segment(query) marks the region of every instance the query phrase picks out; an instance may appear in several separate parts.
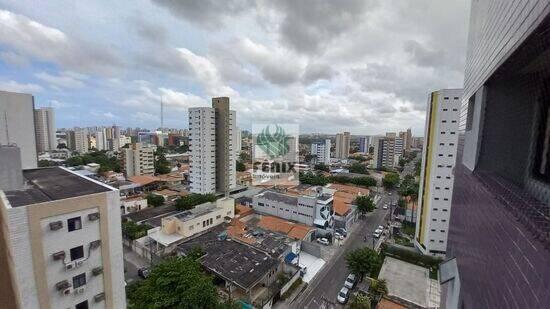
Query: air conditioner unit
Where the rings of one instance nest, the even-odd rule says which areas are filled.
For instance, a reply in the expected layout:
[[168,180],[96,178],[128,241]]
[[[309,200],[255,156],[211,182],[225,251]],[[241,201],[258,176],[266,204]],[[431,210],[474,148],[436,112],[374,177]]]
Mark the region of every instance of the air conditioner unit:
[[54,231],[57,230],[61,229],[63,226],[63,222],[61,221],[57,221],[49,223],[50,230]]
[[100,246],[101,242],[101,240],[95,240],[91,242],[90,243],[90,248],[93,249],[98,248]]
[[103,301],[105,298],[105,293],[98,293],[100,294],[96,294],[94,297],[94,301],[97,302],[95,303]]
[[103,272],[103,268],[100,266],[98,267],[96,267],[92,269],[92,273],[94,276],[98,276],[99,275]]
[[60,291],[64,291],[66,289],[71,287],[70,282],[69,284],[68,280],[64,280],[59,282],[55,285],[57,290]]
[[75,267],[79,267],[82,266],[84,261],[82,260],[77,261],[75,263]]
[[74,289],[74,293],[76,294],[80,294],[84,293],[85,289],[84,287],[81,287]]
[[71,294],[72,292],[72,288],[67,288],[63,290],[62,294],[65,296],[67,296]]
[[65,252],[63,251],[58,251],[60,252],[56,252],[52,254],[53,259],[56,260],[63,260],[65,257]]
[[71,262],[66,264],[65,265],[65,270],[70,270],[74,268],[75,268],[75,263]]
[[88,219],[91,221],[95,221],[99,219],[100,217],[100,216],[99,212],[95,212],[97,213],[92,213],[88,214]]

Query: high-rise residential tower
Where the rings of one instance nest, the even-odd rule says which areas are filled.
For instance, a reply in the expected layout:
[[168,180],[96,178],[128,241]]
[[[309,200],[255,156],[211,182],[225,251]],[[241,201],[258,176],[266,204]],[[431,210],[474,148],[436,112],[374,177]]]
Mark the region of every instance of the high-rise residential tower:
[[316,162],[320,163],[329,164],[330,162],[330,153],[331,143],[330,139],[325,139],[324,141],[320,141],[312,143],[311,146],[311,155],[315,155],[316,157]]
[[89,152],[89,144],[88,129],[84,128],[76,128],[73,130],[67,131],[67,148],[82,154]]
[[229,109],[229,97],[212,98],[212,107],[189,108],[190,147],[190,172],[191,192],[198,193],[206,193],[227,192],[236,186],[236,158],[237,154],[235,148],[236,112]]
[[120,157],[122,170],[126,177],[129,177],[145,175],[153,175],[155,171],[154,164],[154,148],[147,146],[149,145],[144,146],[140,143],[134,143],[127,148],[123,148],[120,150],[119,157]]
[[35,127],[37,147],[37,152],[44,152],[54,150],[57,148],[56,132],[55,119],[55,113],[53,108],[49,107],[45,107],[43,108],[35,109],[34,113],[35,123]]
[[348,132],[343,132],[345,133],[340,133],[336,134],[335,153],[335,158],[340,159],[346,159],[349,157],[350,147],[350,133]]
[[431,93],[428,101],[425,131],[426,142],[423,148],[417,211],[418,215],[415,234],[415,246],[425,254],[440,256],[445,256],[446,252],[453,190],[454,172],[458,143],[458,123],[460,112],[462,89],[444,89]]
[[0,91],[0,145],[16,144],[20,150],[22,165],[24,169],[36,168],[38,163],[34,114],[34,99],[32,95],[19,93]]
[[382,168],[391,169],[398,165],[399,161],[403,154],[403,138],[395,137],[395,133],[387,133],[386,137],[374,137],[373,140],[374,147],[373,162],[372,164],[373,168],[380,169]]
[[[8,295],[8,302],[1,305],[7,308],[126,308],[120,216],[120,199],[118,190],[60,167],[19,171],[22,182],[18,187],[0,192],[0,222],[2,226],[0,258],[2,295]],[[4,177],[4,170],[0,170],[0,177]]]

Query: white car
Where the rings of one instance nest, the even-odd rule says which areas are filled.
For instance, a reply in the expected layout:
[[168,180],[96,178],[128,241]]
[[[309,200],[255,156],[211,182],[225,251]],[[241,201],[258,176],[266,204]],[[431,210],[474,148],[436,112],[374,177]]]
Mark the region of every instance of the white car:
[[337,301],[342,304],[344,304],[348,301],[350,293],[349,289],[345,287],[343,287],[339,292],[337,297]]
[[316,241],[320,244],[324,244],[322,245],[328,246],[329,244],[329,243],[328,239],[324,238],[318,238]]
[[373,234],[373,235],[375,238],[379,238],[381,235],[382,231],[380,230],[376,230]]
[[345,281],[344,286],[349,289],[352,289],[354,286],[356,282],[356,276],[353,274],[349,274]]
[[383,206],[384,211],[385,210],[389,208],[387,204]]
[[384,226],[380,225],[379,225],[377,229],[379,230],[383,230],[384,228]]
[[339,240],[343,240],[344,238],[344,236],[337,232],[334,234],[334,237]]

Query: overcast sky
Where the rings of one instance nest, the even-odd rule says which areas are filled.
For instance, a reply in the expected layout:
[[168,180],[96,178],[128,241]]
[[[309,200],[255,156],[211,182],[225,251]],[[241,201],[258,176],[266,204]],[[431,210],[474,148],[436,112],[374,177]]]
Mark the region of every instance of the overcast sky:
[[340,0],[336,1],[296,0],[259,1],[237,0],[215,0],[55,1],[0,1],[0,90],[34,93],[37,106],[53,106],[57,110],[57,127],[109,125],[155,128],[160,126],[160,97],[165,103],[165,126],[187,128],[187,107],[209,106],[212,96],[229,96],[240,128],[249,129],[254,122],[299,123],[301,132],[333,133],[345,130],[355,134],[376,134],[413,128],[413,134],[422,135],[428,92],[442,88],[462,88],[469,7],[468,0]]

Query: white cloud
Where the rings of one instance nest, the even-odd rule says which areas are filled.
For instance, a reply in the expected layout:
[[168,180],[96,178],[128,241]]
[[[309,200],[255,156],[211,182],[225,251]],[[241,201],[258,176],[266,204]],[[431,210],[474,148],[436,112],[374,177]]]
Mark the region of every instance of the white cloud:
[[61,74],[56,76],[45,72],[41,72],[33,75],[37,78],[52,85],[65,88],[80,88],[84,86],[84,82],[81,80],[86,78],[84,75],[72,73],[73,72],[61,72]]
[[37,92],[41,92],[43,89],[40,85],[28,83],[24,84],[25,83],[19,83],[15,81],[11,80],[7,81],[0,81],[0,90],[7,91],[23,93],[28,93],[32,94]]
[[5,52],[0,52],[0,59],[6,63],[9,64],[17,66],[27,66],[29,63],[28,59],[16,53],[9,51]]

